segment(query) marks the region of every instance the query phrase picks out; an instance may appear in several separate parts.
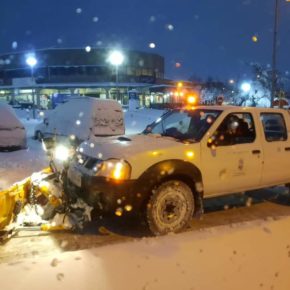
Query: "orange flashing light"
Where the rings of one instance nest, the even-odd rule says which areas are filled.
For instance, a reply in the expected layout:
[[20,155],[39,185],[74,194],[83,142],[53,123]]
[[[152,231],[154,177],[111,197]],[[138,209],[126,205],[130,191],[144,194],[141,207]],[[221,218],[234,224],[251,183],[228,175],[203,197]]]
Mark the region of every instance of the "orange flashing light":
[[187,101],[188,104],[195,104],[196,102],[196,97],[194,96],[188,96]]
[[183,87],[183,83],[182,82],[178,82],[177,87],[179,88]]

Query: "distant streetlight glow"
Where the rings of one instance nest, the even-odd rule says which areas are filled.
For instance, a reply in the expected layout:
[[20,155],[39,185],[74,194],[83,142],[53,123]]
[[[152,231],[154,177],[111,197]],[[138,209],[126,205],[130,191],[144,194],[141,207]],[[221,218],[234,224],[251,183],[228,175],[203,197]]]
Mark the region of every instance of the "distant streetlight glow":
[[258,42],[258,37],[255,35],[252,36],[252,41],[254,42]]
[[36,60],[35,56],[31,55],[28,55],[26,58],[26,64],[32,68],[33,68],[35,67],[37,63],[37,58]]
[[246,82],[242,84],[241,87],[242,91],[246,93],[248,93],[251,89],[251,84]]
[[124,61],[124,57],[125,58],[122,52],[118,51],[112,51],[109,55],[108,60],[112,65],[117,66],[121,65]]

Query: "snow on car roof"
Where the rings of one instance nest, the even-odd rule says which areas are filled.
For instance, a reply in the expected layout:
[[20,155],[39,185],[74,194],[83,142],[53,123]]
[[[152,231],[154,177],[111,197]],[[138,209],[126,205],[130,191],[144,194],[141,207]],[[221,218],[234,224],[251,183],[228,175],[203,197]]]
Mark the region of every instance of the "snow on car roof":
[[0,128],[4,129],[13,128],[24,128],[23,124],[21,122],[17,117],[14,111],[8,104],[4,103],[0,103]]

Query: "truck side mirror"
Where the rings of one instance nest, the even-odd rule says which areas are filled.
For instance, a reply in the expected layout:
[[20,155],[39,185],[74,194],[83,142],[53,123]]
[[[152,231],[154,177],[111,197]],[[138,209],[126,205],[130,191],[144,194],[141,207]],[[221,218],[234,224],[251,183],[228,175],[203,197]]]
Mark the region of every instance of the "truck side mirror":
[[212,148],[214,146],[218,146],[218,139],[216,139],[216,136],[212,136],[208,139],[207,143],[207,147],[210,148]]

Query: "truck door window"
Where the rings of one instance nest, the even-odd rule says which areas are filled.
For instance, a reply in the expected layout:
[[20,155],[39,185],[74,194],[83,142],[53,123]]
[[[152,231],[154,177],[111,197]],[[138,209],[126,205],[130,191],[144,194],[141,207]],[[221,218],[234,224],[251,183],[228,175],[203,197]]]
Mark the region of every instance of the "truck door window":
[[225,118],[216,131],[211,139],[212,144],[218,146],[227,146],[236,144],[240,144],[251,143],[255,141],[256,135],[255,131],[254,122],[251,114],[247,113],[232,113],[225,117]]
[[279,141],[283,141],[287,140],[287,131],[284,119],[282,114],[276,113],[261,113],[260,117],[263,125],[264,132],[265,138],[268,142]]

